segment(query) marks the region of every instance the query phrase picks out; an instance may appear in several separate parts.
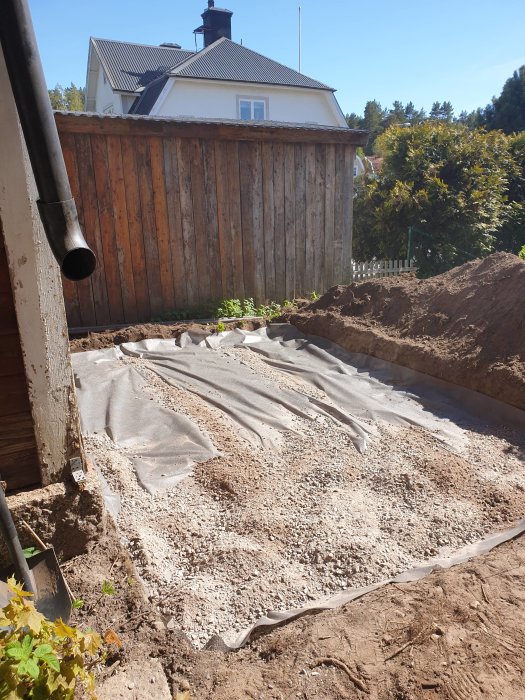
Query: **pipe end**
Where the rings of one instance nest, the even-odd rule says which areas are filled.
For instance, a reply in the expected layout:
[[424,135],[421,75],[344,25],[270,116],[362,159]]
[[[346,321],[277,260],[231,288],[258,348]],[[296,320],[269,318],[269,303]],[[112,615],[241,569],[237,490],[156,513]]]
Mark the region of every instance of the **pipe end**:
[[96,255],[87,247],[85,248],[76,248],[66,253],[61,262],[61,269],[64,276],[71,281],[80,281],[90,276],[93,272],[96,266]]

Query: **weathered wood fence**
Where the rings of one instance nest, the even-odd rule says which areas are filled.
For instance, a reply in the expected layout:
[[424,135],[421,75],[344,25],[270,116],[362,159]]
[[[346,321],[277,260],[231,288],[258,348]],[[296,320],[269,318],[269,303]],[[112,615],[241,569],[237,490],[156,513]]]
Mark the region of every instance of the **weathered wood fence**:
[[398,275],[403,272],[414,272],[418,269],[414,260],[373,260],[366,262],[360,262],[352,261],[352,271],[353,281],[357,282],[365,279],[392,276]]
[[322,290],[351,279],[351,251],[353,164],[356,146],[366,142],[366,132],[327,128],[263,126],[56,113],[56,119],[66,163],[83,230],[98,259],[98,268],[89,280],[74,284],[64,280],[64,292],[69,326],[84,327],[145,321],[165,313],[224,298],[252,297],[257,301],[289,298],[314,290]]

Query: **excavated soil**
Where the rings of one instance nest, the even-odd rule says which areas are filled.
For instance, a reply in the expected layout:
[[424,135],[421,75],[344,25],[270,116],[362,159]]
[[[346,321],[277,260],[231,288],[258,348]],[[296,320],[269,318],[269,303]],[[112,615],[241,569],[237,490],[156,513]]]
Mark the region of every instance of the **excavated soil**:
[[[123,669],[148,657],[160,660],[173,692],[190,689],[192,700],[283,700],[291,698],[338,700],[369,697],[378,700],[518,700],[525,697],[525,646],[521,638],[525,614],[522,580],[525,572],[525,543],[522,536],[470,562],[433,574],[415,583],[387,585],[339,609],[299,619],[256,639],[237,653],[197,650],[214,631],[226,637],[271,607],[284,609],[338,589],[379,581],[431,555],[448,553],[486,533],[511,527],[525,513],[524,437],[503,426],[491,434],[466,426],[469,440],[463,454],[453,454],[423,430],[382,425],[365,455],[358,455],[345,437],[326,424],[298,425],[297,436],[286,436],[277,455],[252,454],[231,424],[215,410],[204,410],[191,393],[172,389],[153,377],[147,363],[131,360],[150,381],[152,399],[190,417],[209,432],[222,456],[200,466],[175,489],[151,498],[135,481],[127,455],[103,439],[88,438],[88,448],[111,485],[124,499],[117,526],[151,603],[143,596],[141,583],[130,587],[129,561],[108,547],[100,545],[70,568],[74,585],[87,602],[89,614],[78,612],[81,621],[115,629],[124,645],[111,659]],[[525,280],[525,263],[510,255],[498,254],[427,281],[404,277],[333,288],[315,303],[287,317],[304,332],[324,336],[350,350],[371,354],[491,395],[525,409],[525,320],[522,296]],[[78,350],[149,337],[148,325],[119,337],[108,332],[102,340],[91,335]],[[244,349],[231,349],[229,359],[245,363],[265,381],[281,381]],[[118,595],[100,602],[100,582],[108,578],[117,580]],[[156,697],[140,693],[124,673],[119,698]],[[101,674],[112,676],[113,665]],[[177,335],[188,325],[177,324]]]
[[481,260],[472,261],[426,281],[404,275],[331,288],[323,297],[303,309],[286,315],[286,319],[304,332],[321,336],[339,344],[350,351],[366,353],[486,394],[525,410],[525,262],[512,254],[498,253]]

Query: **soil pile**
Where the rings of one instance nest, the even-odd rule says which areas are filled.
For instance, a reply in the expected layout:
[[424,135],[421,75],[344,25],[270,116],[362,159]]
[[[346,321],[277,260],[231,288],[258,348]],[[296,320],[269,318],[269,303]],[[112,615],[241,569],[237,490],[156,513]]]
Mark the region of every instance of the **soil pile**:
[[306,333],[319,335],[339,344],[351,351],[369,354],[489,395],[525,410],[525,262],[511,254],[498,253],[481,260],[472,261],[436,277],[425,280],[405,275],[333,287],[320,299],[299,311],[288,314],[284,318]]

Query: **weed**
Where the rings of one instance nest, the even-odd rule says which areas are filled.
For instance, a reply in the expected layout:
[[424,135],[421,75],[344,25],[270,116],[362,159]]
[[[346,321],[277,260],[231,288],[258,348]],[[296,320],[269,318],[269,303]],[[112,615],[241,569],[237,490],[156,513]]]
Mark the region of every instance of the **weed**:
[[37,554],[41,552],[39,551],[42,551],[33,546],[29,546],[31,547],[24,548],[22,551],[25,558],[28,559]]
[[309,295],[309,299],[312,301],[317,301],[320,297],[320,296],[314,289]]
[[102,584],[101,589],[103,595],[106,596],[112,596],[116,594],[117,592],[115,584],[111,581],[104,580]]
[[84,607],[85,601],[81,599],[74,599],[72,602],[72,608],[75,609],[80,609]]
[[219,334],[219,332],[224,332],[226,329],[226,327],[224,323],[223,322],[219,322],[218,324],[217,322],[216,330]]
[[0,697],[12,700],[43,699],[58,700],[72,700],[78,683],[82,684],[94,699],[94,676],[87,670],[101,660],[99,653],[102,645],[100,635],[90,632],[84,633],[73,627],[69,627],[59,619],[52,623],[36,610],[33,602],[27,599],[33,594],[24,591],[12,577],[7,583],[12,595],[7,605],[0,612]]

